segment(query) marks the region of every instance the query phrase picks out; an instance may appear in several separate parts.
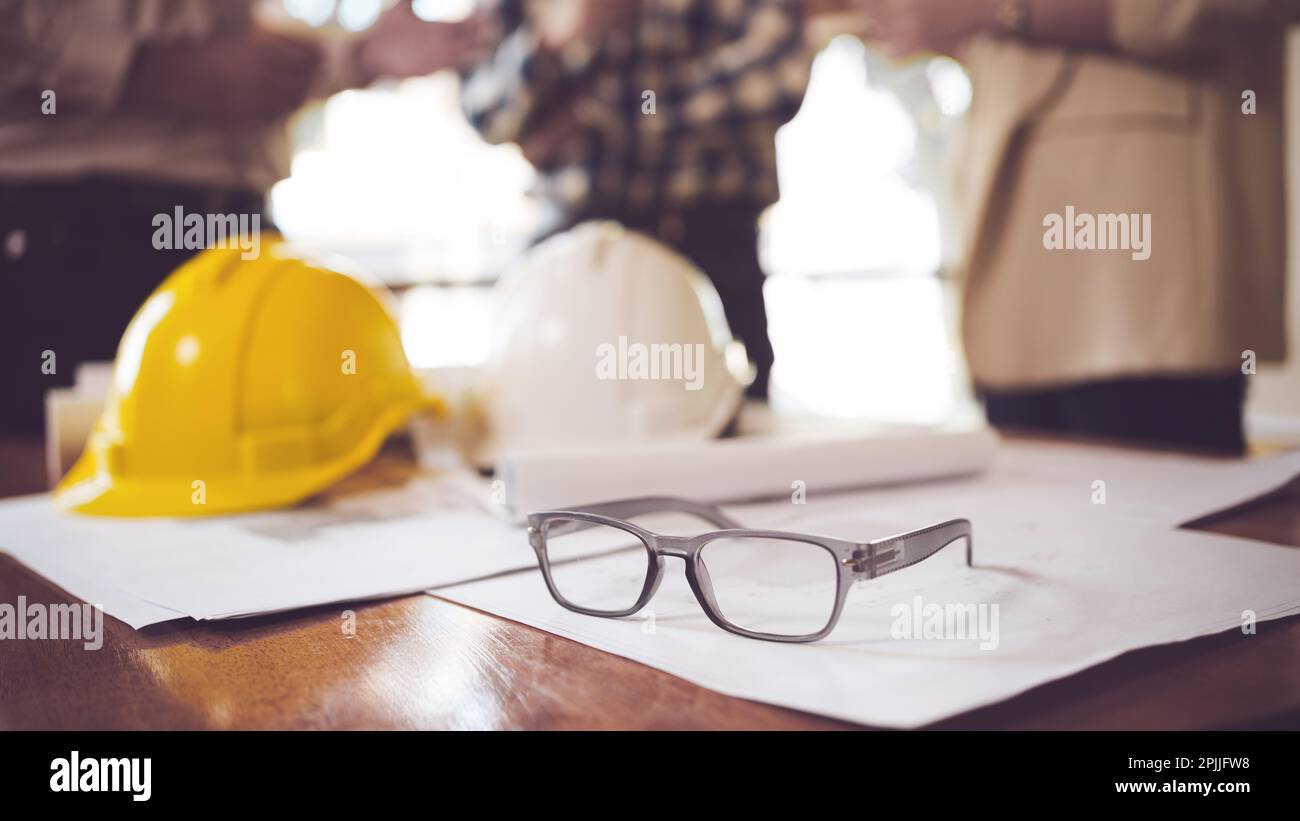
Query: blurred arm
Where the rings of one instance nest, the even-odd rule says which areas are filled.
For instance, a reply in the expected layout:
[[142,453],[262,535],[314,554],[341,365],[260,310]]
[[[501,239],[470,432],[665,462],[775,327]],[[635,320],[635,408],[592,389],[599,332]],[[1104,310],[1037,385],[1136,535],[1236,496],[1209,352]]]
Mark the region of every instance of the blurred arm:
[[23,95],[49,89],[56,92],[58,104],[100,110],[115,106],[128,75],[143,23],[153,3],[126,3],[119,0],[0,0],[0,55],[0,95],[6,109],[30,106],[32,113],[39,111],[39,96],[27,101]]
[[485,12],[501,34],[487,59],[463,74],[462,107],[471,125],[489,142],[496,144],[520,140],[529,126],[554,102],[562,96],[562,90],[586,69],[591,56],[577,50],[565,53],[546,47],[532,22],[527,19],[522,0],[503,0]]
[[1028,0],[1027,6],[1026,35],[1028,40],[1076,48],[1103,50],[1111,48],[1111,40],[1109,28],[1110,8],[1113,0]]
[[1300,19],[1300,0],[1111,0],[1110,36],[1118,50],[1137,56],[1156,59],[1181,57],[1240,46],[1240,39],[1235,34],[1249,30],[1276,30]]
[[100,111],[124,109],[168,117],[189,117],[221,122],[269,119],[286,115],[303,102],[322,58],[320,46],[312,39],[270,30],[251,19],[251,5],[210,3],[206,0],[0,0],[0,16],[8,24],[0,30],[0,92],[5,111],[39,112],[39,90],[54,90],[59,109]]
[[1235,31],[1262,25],[1281,26],[1300,18],[1300,0],[1025,0],[1026,17],[1023,35],[1029,41],[1077,48],[1111,50],[1154,59],[1186,56],[1236,44]]

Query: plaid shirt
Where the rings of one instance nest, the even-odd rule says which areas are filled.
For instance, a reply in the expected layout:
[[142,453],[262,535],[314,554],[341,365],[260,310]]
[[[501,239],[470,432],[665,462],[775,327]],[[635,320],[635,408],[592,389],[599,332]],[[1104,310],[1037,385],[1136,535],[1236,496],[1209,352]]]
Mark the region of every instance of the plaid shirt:
[[774,138],[776,130],[793,116],[802,102],[810,61],[802,38],[800,0],[641,0],[634,28],[556,53],[541,49],[524,0],[503,0],[496,10],[503,36],[488,60],[466,73],[462,98],[468,118],[490,143],[517,141],[561,107],[571,105],[587,131],[583,138],[572,140],[541,169],[543,193],[568,211],[605,210],[654,213],[691,203],[742,202],[765,206],[778,198]]

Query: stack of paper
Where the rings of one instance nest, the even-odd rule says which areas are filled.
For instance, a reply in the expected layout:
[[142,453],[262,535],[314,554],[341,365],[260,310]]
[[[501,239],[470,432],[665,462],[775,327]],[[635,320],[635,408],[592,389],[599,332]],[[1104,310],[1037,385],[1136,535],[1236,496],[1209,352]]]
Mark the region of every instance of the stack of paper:
[[[721,692],[877,726],[913,727],[995,702],[1143,646],[1179,641],[1300,613],[1300,550],[1176,528],[1179,523],[1258,495],[1300,474],[1300,453],[1257,463],[1229,463],[1172,456],[1153,457],[1062,446],[1013,444],[1004,448],[998,467],[982,478],[809,498],[803,507],[786,503],[727,509],[744,524],[867,540],[961,516],[973,520],[976,567],[966,568],[961,543],[914,567],[854,586],[836,631],[826,640],[806,646],[763,642],[726,634],[707,620],[681,576],[681,561],[666,560],[672,572],[645,611],[627,620],[600,619],[568,612],[553,602],[536,571],[434,591],[436,595],[516,620],[661,669]],[[607,577],[611,556],[580,561],[593,584]]]

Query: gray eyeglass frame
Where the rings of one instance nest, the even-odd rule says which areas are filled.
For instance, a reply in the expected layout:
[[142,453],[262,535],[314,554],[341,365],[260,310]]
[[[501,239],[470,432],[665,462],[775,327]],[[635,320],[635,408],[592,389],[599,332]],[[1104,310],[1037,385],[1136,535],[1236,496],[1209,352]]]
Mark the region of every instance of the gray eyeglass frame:
[[[664,556],[685,560],[687,581],[709,620],[722,629],[751,639],[802,644],[828,637],[838,623],[849,590],[855,582],[877,578],[923,561],[959,539],[966,540],[966,566],[973,566],[972,524],[966,519],[954,519],[931,526],[865,542],[783,531],[744,528],[715,506],[675,497],[662,496],[633,498],[532,513],[527,516],[527,533],[550,594],[560,605],[574,612],[599,617],[616,618],[634,615],[652,599],[662,580]],[[818,632],[802,635],[783,635],[750,630],[727,621],[716,601],[706,565],[699,557],[706,544],[723,538],[754,538],[805,542],[830,552],[837,569],[836,601],[827,624]],[[600,610],[580,606],[566,599],[556,586],[546,545],[547,535],[556,525],[585,522],[618,528],[638,538],[647,551],[647,573],[641,594],[631,607],[621,610]],[[682,512],[708,522],[719,529],[688,537],[662,535],[626,520],[631,517],[654,512]],[[582,527],[570,527],[564,532],[575,532]]]

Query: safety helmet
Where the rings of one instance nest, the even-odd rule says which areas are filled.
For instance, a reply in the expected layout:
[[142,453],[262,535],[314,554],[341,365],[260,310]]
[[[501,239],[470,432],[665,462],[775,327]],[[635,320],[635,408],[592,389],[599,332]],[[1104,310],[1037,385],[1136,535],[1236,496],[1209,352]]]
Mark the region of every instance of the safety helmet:
[[396,324],[378,295],[357,279],[295,257],[281,240],[264,241],[258,258],[244,260],[238,248],[206,250],[172,273],[137,311],[120,342],[107,404],[79,460],[54,490],[56,505],[83,513],[122,516],[188,516],[225,513],[287,505],[316,493],[370,460],[387,436],[415,410],[439,407],[439,399],[425,394],[409,367]]
[[736,415],[750,371],[742,344],[732,339],[719,297],[709,281],[686,259],[655,240],[610,222],[587,222],[536,245],[497,285],[497,310],[490,353],[466,397],[466,456],[479,467],[491,467],[504,452],[599,447],[604,445],[708,438],[718,435]]

